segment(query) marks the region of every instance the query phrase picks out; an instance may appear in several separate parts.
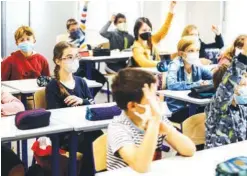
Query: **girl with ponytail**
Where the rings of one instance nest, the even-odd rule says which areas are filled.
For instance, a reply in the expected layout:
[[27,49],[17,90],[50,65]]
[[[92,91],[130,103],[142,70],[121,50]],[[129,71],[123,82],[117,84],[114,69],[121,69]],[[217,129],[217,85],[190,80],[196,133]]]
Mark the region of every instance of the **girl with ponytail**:
[[[59,42],[55,47],[53,51],[54,56],[53,60],[55,64],[54,74],[55,78],[47,85],[46,89],[46,93],[47,109],[55,109],[68,107],[85,105],[94,104],[94,101],[87,85],[85,81],[81,78],[73,75],[77,70],[79,66],[78,54],[78,49],[70,43],[66,42]],[[80,175],[87,175],[89,176],[94,175],[94,169],[92,153],[92,142],[104,133],[100,130],[96,131],[83,133],[83,136],[78,133],[78,152],[83,153],[83,159],[80,170]],[[69,142],[70,134],[61,134],[59,138],[60,138],[60,148],[61,148],[67,151],[69,150],[68,146]]]
[[54,75],[55,79],[54,79],[47,85],[46,90],[46,94],[47,108],[50,109],[62,108],[67,107],[85,105],[93,104],[94,102],[91,94],[85,81],[81,78],[73,75],[74,71],[75,73],[79,67],[79,62],[77,53],[77,49],[73,45],[66,42],[59,42],[55,47],[53,51],[54,56],[53,60],[55,64]]

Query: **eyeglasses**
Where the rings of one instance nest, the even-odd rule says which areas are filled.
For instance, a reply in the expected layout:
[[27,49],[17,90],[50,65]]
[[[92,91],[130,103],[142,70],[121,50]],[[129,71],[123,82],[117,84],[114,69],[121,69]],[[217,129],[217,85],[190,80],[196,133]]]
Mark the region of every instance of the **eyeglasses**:
[[76,56],[65,56],[67,57],[61,59],[65,60],[73,60],[80,59],[80,55],[78,54],[74,55]]

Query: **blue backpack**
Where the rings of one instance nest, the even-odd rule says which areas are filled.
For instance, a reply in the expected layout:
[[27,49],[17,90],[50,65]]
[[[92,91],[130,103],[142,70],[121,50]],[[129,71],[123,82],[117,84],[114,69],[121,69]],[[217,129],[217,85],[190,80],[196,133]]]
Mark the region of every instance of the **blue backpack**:
[[247,157],[235,157],[237,158],[233,158],[226,161],[217,165],[216,172],[216,176],[247,176]]

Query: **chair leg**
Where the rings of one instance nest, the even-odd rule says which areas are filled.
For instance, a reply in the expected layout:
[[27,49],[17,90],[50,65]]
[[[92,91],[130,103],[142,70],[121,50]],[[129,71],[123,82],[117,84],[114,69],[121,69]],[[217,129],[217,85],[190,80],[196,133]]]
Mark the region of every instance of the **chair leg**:
[[34,156],[33,155],[32,164],[33,165],[35,165],[36,161]]
[[110,101],[110,87],[109,89],[110,85],[109,87],[109,81],[107,80],[106,84],[107,82],[107,98],[108,104]]

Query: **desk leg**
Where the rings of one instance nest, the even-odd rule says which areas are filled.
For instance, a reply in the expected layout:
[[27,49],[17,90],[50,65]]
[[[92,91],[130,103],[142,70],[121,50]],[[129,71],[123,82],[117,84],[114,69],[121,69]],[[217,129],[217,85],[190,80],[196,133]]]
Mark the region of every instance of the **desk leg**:
[[21,101],[23,104],[26,110],[27,110],[27,96],[25,94],[21,94]]
[[194,104],[190,104],[189,107],[189,117],[196,114],[197,107],[198,106]]
[[20,141],[17,141],[17,155],[20,159]]
[[86,62],[86,75],[87,79],[91,80],[92,78],[92,62]]
[[59,139],[57,135],[53,135],[51,136],[52,146],[52,176],[58,176],[60,175],[59,160]]
[[70,151],[69,166],[69,175],[72,176],[76,176],[77,174],[77,162],[76,155],[78,148],[78,137],[77,132],[73,131],[72,133],[71,131],[70,144]]
[[11,147],[11,142],[8,142],[5,144],[10,150],[12,146]]
[[27,144],[27,140],[22,140],[22,160],[24,165],[27,170],[28,166],[28,154],[27,151],[28,153],[27,148],[28,148]]

